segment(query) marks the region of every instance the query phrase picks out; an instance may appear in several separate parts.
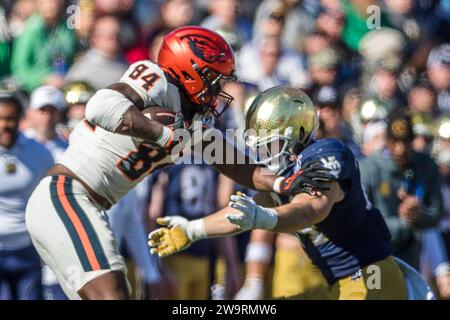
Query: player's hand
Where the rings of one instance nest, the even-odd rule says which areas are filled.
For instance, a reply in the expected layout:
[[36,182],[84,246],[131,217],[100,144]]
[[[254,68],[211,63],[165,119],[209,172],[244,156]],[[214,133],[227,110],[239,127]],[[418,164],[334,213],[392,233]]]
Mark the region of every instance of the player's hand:
[[177,135],[175,133],[176,130],[183,129],[185,128],[185,123],[184,118],[181,112],[177,112],[175,118],[174,122],[171,124],[166,126],[170,131],[170,137],[167,141],[162,147],[168,154],[171,153],[172,149],[178,144],[182,142],[181,141],[177,139],[175,139]]
[[190,246],[191,242],[187,230],[188,220],[179,216],[172,216],[170,217],[158,218],[157,223],[165,227],[157,229],[149,234],[149,241],[148,243],[151,249],[151,254],[158,254],[160,257],[167,256],[182,250]]
[[318,160],[309,163],[295,173],[291,176],[281,181],[280,186],[280,192],[285,195],[292,196],[304,192],[311,193],[311,189],[314,191],[318,191],[322,192],[330,189],[329,184],[332,181],[336,179],[334,175],[330,173],[331,169],[324,167],[322,163]]
[[261,279],[257,277],[250,277],[245,280],[243,287],[237,292],[238,293],[234,296],[234,300],[262,300],[264,297],[264,281]]
[[278,217],[276,211],[273,209],[260,206],[250,197],[242,193],[238,192],[237,195],[232,195],[229,204],[229,206],[239,211],[239,213],[227,214],[226,217],[229,222],[236,225],[240,230],[245,231],[253,229],[261,229],[272,230],[276,225],[278,221]]

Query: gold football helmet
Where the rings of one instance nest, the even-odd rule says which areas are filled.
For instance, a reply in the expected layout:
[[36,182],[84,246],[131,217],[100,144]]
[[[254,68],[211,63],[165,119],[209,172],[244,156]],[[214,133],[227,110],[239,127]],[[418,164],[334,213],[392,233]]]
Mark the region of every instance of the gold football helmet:
[[66,85],[63,89],[66,104],[70,106],[77,104],[87,104],[88,100],[95,94],[95,90],[92,86],[87,83],[79,81],[80,82],[73,82]]
[[292,165],[291,156],[297,153],[307,146],[312,139],[314,131],[318,128],[318,118],[312,102],[308,95],[299,89],[283,86],[278,86],[269,89],[263,92],[256,97],[250,106],[246,114],[246,142],[248,146],[256,155],[256,163],[264,165],[273,172],[279,173]]
[[450,117],[442,117],[438,122],[437,134],[438,138],[446,140],[449,140],[450,138]]

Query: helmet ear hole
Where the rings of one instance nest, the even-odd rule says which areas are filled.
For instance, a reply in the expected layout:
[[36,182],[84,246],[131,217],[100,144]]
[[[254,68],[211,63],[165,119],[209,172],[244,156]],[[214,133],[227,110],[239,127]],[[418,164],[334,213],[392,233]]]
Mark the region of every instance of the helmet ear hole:
[[299,141],[304,141],[305,137],[305,130],[303,126],[301,126],[299,132]]

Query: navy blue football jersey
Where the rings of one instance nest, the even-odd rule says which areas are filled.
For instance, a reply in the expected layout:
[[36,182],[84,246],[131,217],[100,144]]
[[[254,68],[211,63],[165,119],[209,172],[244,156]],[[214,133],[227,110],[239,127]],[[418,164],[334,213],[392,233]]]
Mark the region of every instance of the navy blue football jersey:
[[341,141],[334,139],[322,139],[315,142],[302,151],[299,156],[297,162],[291,171],[295,172],[311,161],[320,160],[324,166],[330,169],[345,194],[344,199],[333,206],[329,215],[323,221],[312,227],[301,230],[297,234],[306,252],[314,264],[321,269],[324,276],[331,285],[341,278],[354,274],[367,265],[383,259],[391,255],[390,233],[384,220],[378,209],[372,207],[365,194],[361,182],[358,164],[351,150]]
[[[183,165],[172,166],[162,170],[169,176],[165,199],[163,212],[165,216],[178,215],[182,216],[190,220],[202,218],[207,215],[213,213],[217,208],[216,202],[217,182],[218,174],[213,168],[204,164],[198,165]],[[201,240],[194,243],[182,253],[192,254],[198,256],[205,257],[209,255],[212,248],[212,242],[207,240]]]

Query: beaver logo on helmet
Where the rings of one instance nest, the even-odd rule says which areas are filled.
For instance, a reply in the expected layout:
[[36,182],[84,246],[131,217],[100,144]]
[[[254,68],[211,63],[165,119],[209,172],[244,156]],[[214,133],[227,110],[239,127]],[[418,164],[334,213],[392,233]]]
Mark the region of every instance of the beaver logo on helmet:
[[220,60],[225,57],[225,53],[215,44],[213,40],[205,36],[191,34],[181,37],[181,39],[185,39],[186,37],[189,42],[189,45],[195,56],[204,61],[208,63],[224,62]]

